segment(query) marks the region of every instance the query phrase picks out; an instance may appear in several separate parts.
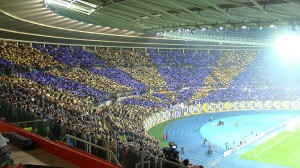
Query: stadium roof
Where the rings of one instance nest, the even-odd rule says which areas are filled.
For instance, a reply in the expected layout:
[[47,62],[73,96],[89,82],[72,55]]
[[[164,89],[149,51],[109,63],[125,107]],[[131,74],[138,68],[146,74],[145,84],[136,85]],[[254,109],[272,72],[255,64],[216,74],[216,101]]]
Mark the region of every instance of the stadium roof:
[[204,43],[172,39],[168,39],[156,36],[156,32],[190,28],[189,29],[196,30],[206,28],[217,28],[223,26],[228,29],[235,28],[241,28],[242,26],[253,27],[268,27],[269,25],[284,26],[295,26],[299,25],[300,13],[300,1],[296,0],[78,0],[28,0],[24,1],[16,0],[10,0],[8,1],[0,1],[0,37],[7,38],[49,42],[74,43],[80,44],[120,46],[181,48],[190,48],[202,46]]

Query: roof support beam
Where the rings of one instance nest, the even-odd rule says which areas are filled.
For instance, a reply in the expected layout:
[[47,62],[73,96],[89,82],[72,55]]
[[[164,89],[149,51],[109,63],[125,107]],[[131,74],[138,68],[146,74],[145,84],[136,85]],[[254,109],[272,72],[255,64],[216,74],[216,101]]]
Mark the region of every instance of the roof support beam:
[[[261,10],[256,7],[254,7],[251,5],[244,3],[240,3],[234,0],[223,0],[233,4],[235,4],[242,7],[246,7],[254,10],[262,12],[261,11]],[[269,10],[265,9],[263,10],[270,14],[275,15],[280,15],[284,17],[291,17],[291,15],[287,13],[277,12],[267,11]],[[261,6],[258,1],[257,3]],[[274,18],[272,15],[271,17]],[[267,15],[269,17],[271,16]]]
[[206,0],[203,0],[203,2],[211,6],[217,10],[217,11],[221,12],[221,13],[226,15],[227,17],[241,21],[242,21],[246,18],[242,17],[239,17],[231,15],[225,10],[223,9],[211,2]]
[[181,7],[183,6],[177,4],[178,2],[175,3],[169,0],[164,0],[164,1],[173,6],[177,8],[179,8],[194,16],[195,16],[200,19],[201,19],[202,22],[209,21],[213,22],[212,21],[212,19],[210,19],[207,17],[203,17],[188,9],[184,7]]
[[[97,16],[95,19],[99,18],[101,20],[106,19],[107,16],[109,15],[113,15],[112,19],[108,19],[108,23],[114,24],[114,23],[118,25],[123,25],[123,29],[125,24],[126,26],[127,24],[126,28],[127,27],[135,27],[139,25],[135,25],[133,26],[132,23],[133,22],[137,21],[125,16],[126,15],[132,17],[137,17],[134,15],[130,15],[127,13],[125,14],[124,12],[120,12],[120,10],[113,9],[109,9],[110,11],[114,11],[110,13],[112,13],[113,14],[102,13],[96,12],[96,13],[101,15],[102,14],[104,15],[102,16]],[[118,21],[112,21],[114,20],[120,20]],[[118,23],[121,22],[121,24]],[[119,13],[121,14],[116,14]]]
[[[222,14],[223,14],[223,13],[215,9],[200,5],[197,3],[193,1],[188,2],[192,4],[195,6],[200,8],[204,10],[216,12]],[[245,17],[249,19],[250,17],[252,20],[256,20],[256,18],[254,17],[252,17],[246,14],[245,13],[242,17],[242,14],[239,18],[239,16],[233,16],[240,19],[237,20],[244,20]],[[221,9],[231,16],[227,11],[227,10],[233,8],[231,7],[232,8],[227,8],[225,9],[219,6],[216,6]],[[222,18],[224,18],[223,16]]]
[[[143,10],[144,11],[138,10],[138,8],[131,7],[127,5],[123,5],[123,4],[118,3],[115,5],[118,5],[122,7],[122,8],[126,8],[130,10],[131,11],[133,11],[141,15],[143,15],[148,16],[151,20],[151,18],[156,19],[161,23],[158,24],[163,25],[167,24],[166,23],[170,24],[174,24],[174,22],[167,20],[162,20],[161,18],[153,16],[154,15],[148,14]],[[140,16],[132,15],[132,17],[138,17]],[[125,13],[129,13],[131,12],[127,12]],[[124,13],[123,11],[122,13]],[[157,21],[156,22],[157,24]]]
[[256,7],[266,15],[273,19],[277,19],[277,18],[271,15],[265,10],[263,6],[262,6],[255,0],[250,0]]
[[[181,21],[182,23],[186,23],[188,21],[185,19],[183,19],[167,12],[159,7],[159,5],[160,5],[162,4],[156,5],[152,4],[156,2],[151,1],[151,2],[146,5],[152,9],[152,10],[162,13],[171,17],[177,20],[176,22]],[[139,4],[145,5],[144,3],[138,0],[132,0],[136,3],[140,3]],[[156,3],[160,3],[162,2],[158,2]]]

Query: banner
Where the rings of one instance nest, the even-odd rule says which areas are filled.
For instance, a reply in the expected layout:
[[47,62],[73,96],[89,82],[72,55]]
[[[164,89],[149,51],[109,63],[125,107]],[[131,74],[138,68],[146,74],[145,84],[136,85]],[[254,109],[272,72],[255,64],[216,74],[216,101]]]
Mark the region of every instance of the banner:
[[188,106],[180,105],[176,105],[169,108],[164,111],[155,114],[149,117],[144,121],[143,125],[146,131],[158,124],[169,120],[175,118],[186,116],[194,115],[204,113],[210,113],[228,111],[234,111],[257,110],[277,110],[275,109],[291,110],[300,109],[300,101],[298,100],[291,101],[287,100],[283,101],[277,100],[272,100],[256,101],[250,100],[252,101],[243,101],[221,102],[217,102],[198,104]]

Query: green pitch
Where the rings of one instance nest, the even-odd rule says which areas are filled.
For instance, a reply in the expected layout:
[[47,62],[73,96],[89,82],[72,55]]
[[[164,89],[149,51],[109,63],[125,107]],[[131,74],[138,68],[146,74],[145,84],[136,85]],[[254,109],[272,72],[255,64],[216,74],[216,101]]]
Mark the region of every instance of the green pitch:
[[239,157],[246,159],[262,162],[265,162],[278,165],[294,168],[300,168],[300,130],[296,130],[298,131],[292,132],[285,131],[276,136],[264,143],[253,149],[241,156]]

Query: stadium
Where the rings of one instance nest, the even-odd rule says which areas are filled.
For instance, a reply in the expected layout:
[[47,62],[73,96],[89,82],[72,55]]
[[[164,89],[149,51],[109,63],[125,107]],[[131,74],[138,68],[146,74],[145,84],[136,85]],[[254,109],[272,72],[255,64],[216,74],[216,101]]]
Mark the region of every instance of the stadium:
[[300,168],[300,129],[300,49],[300,1],[296,0],[118,0],[0,0],[0,163],[1,168],[45,167],[90,168],[105,167],[110,168],[186,168]]

